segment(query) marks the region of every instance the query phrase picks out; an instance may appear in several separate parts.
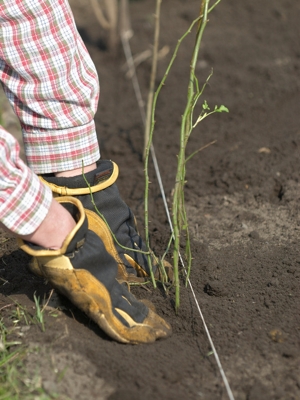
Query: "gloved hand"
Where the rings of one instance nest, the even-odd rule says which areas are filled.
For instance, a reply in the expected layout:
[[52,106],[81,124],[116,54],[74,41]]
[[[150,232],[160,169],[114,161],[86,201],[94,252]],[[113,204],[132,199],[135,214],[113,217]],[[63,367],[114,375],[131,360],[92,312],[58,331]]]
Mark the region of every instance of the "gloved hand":
[[[171,334],[171,326],[143,303],[139,302],[127,289],[116,280],[118,266],[115,260],[107,251],[103,242],[97,234],[97,229],[101,228],[96,222],[94,226],[95,230],[89,229],[87,219],[82,204],[78,199],[70,197],[64,197],[56,199],[71,213],[77,225],[65,240],[61,249],[57,250],[50,250],[18,239],[20,248],[29,254],[34,256],[31,270],[38,275],[43,276],[60,292],[70,299],[75,305],[83,311],[92,319],[114,340],[124,343],[150,343],[160,338],[165,338]],[[107,244],[111,241],[108,229],[103,236],[108,239]]]
[[[148,249],[137,231],[134,215],[130,209],[121,198],[115,182],[118,176],[118,166],[110,160],[100,160],[97,164],[97,169],[84,175],[89,184],[90,188],[82,175],[69,178],[62,177],[58,178],[53,175],[43,175],[40,179],[51,188],[55,196],[76,196],[82,203],[86,210],[91,210],[87,213],[89,220],[102,219],[96,212],[91,200],[90,190],[91,189],[96,207],[104,217],[111,229],[117,240],[121,245],[134,250],[141,250],[147,253]],[[118,277],[119,281],[136,282],[147,280],[150,275],[150,269],[148,264],[147,255],[141,253],[123,249],[115,241],[113,245],[116,250],[113,255],[118,264]],[[152,254],[152,265],[154,274],[156,279],[162,280],[158,266],[158,259]],[[172,268],[170,264],[165,261],[165,268],[170,281],[172,279]]]

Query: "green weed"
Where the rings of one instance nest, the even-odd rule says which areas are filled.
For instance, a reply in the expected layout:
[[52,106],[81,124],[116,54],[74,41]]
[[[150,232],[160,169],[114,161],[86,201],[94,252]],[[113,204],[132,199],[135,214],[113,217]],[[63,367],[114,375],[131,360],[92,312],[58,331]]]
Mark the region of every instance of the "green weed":
[[9,319],[12,319],[15,325],[12,328],[8,329],[5,324],[3,318],[0,319],[0,400],[50,400],[55,398],[55,396],[50,396],[45,393],[41,386],[41,378],[36,374],[32,377],[28,378],[24,365],[24,361],[29,352],[27,348],[19,341],[9,340],[9,336],[14,332],[16,328],[15,315],[11,315]]
[[44,316],[44,308],[42,309],[40,305],[40,299],[38,296],[37,298],[34,292],[34,299],[36,312],[35,317],[34,317],[37,322],[38,323],[39,323],[43,332],[45,331]]

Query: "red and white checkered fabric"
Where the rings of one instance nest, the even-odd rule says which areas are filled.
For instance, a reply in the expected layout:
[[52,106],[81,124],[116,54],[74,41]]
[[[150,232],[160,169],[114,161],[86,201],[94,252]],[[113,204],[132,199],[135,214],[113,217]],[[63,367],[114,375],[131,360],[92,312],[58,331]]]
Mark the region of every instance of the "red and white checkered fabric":
[[37,175],[29,168],[24,163],[19,157],[19,145],[15,138],[7,132],[0,126],[0,221],[9,229],[13,232],[22,235],[30,234],[36,230],[44,219],[49,209],[52,199],[52,194],[50,189],[42,184]]
[[21,123],[27,160],[31,170],[19,159],[19,147],[15,139],[0,126],[0,221],[15,233],[24,235],[34,232],[46,216],[53,196],[49,189],[43,186],[38,178],[32,171],[38,174],[70,170],[94,163],[100,156],[96,132],[93,118],[97,108],[99,89],[97,74],[93,63],[77,31],[71,10],[66,0],[1,0],[0,5],[0,80],[11,104]]
[[0,4],[0,78],[7,96],[21,122],[28,165],[37,173],[46,173],[73,169],[81,167],[83,161],[85,165],[93,164],[99,157],[99,148],[93,119],[97,106],[99,94],[98,78],[94,65],[77,31],[71,10],[66,0],[2,0]]

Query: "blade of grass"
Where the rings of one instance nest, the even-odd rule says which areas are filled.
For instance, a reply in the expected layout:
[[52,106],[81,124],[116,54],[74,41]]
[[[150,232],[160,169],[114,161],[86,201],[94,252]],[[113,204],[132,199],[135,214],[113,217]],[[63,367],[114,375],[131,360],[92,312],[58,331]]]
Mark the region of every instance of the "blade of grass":
[[35,318],[37,321],[41,326],[42,331],[44,332],[45,330],[44,318],[44,314],[42,309],[40,305],[40,298],[35,295],[35,292],[34,294],[34,298],[36,313]]

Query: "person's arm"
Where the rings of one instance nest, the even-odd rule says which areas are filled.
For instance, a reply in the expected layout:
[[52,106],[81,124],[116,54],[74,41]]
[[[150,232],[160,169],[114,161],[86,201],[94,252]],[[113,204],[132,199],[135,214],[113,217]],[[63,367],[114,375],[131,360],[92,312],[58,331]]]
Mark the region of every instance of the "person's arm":
[[28,165],[38,174],[70,170],[86,165],[90,165],[99,159],[99,147],[93,118],[97,108],[99,87],[96,69],[77,31],[71,10],[67,1],[47,0],[3,0],[0,5],[0,78],[5,92],[21,123]]

